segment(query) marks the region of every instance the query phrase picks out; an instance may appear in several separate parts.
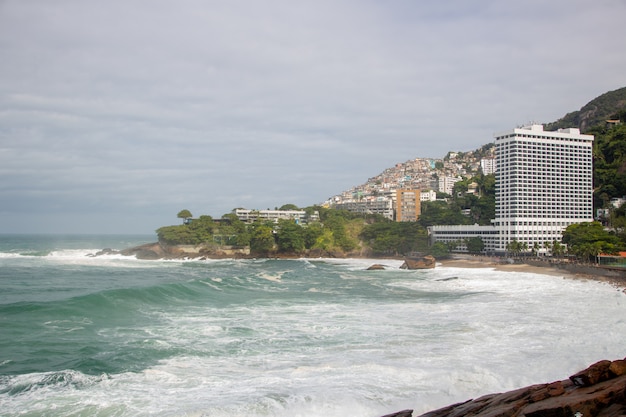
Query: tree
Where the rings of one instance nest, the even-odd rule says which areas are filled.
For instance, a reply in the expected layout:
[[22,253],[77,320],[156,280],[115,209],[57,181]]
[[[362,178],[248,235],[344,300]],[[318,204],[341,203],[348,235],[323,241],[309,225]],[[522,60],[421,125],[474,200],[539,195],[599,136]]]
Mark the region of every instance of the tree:
[[235,215],[233,212],[222,215],[222,219],[228,220],[231,229],[230,233],[234,236],[229,243],[238,246],[246,246],[250,244],[251,237],[246,224],[239,219],[236,214]]
[[538,242],[534,242],[533,246],[532,246],[531,250],[533,254],[533,256],[537,256],[540,248],[541,246]]
[[359,236],[362,239],[370,246],[375,253],[384,254],[407,254],[414,251],[423,251],[428,250],[427,241],[427,231],[416,222],[385,222],[383,223],[375,223],[364,227]]
[[305,247],[304,231],[302,227],[297,224],[292,220],[280,220],[278,224],[277,238],[278,250],[284,252],[292,252],[299,253],[303,251]]
[[556,240],[554,240],[550,246],[550,243],[547,244],[551,247],[551,250],[552,256],[559,258],[565,253],[565,248],[561,243]]
[[514,256],[519,256],[521,252],[525,251],[529,248],[526,242],[521,242],[515,239],[514,239],[507,243],[506,247],[507,251],[512,252]]
[[599,253],[613,254],[617,253],[623,246],[618,237],[604,229],[600,222],[595,221],[593,222],[586,222],[569,225],[562,234],[562,242],[568,246],[568,252],[574,255],[583,261],[593,261]]
[[469,224],[470,222],[469,218],[463,215],[459,206],[455,204],[451,205],[444,201],[428,201],[423,203],[420,216],[418,222],[421,226],[426,227],[434,225],[458,225]]
[[165,226],[156,230],[159,241],[169,244],[194,244],[198,243],[197,239],[192,229],[191,229],[185,225],[177,225],[173,226]]
[[449,257],[450,255],[450,251],[449,246],[442,242],[436,242],[431,246],[430,251],[431,255],[437,259],[444,259]]
[[482,253],[484,251],[485,245],[483,239],[479,236],[475,236],[468,238],[466,241],[466,245],[469,253],[476,254]]
[[183,210],[181,210],[177,215],[177,217],[183,219],[183,222],[186,223],[188,219],[193,217],[191,212],[189,210],[185,209]]
[[192,232],[194,236],[194,240],[198,243],[212,241],[214,232],[218,227],[214,222],[211,216],[203,215],[196,219],[187,225],[187,226]]
[[310,249],[314,247],[318,241],[319,238],[323,235],[324,231],[321,223],[317,222],[308,225],[304,230],[304,241],[306,249]]
[[250,248],[252,253],[263,255],[267,255],[274,249],[275,241],[272,226],[266,223],[260,222],[255,222],[252,226],[252,231],[250,241]]

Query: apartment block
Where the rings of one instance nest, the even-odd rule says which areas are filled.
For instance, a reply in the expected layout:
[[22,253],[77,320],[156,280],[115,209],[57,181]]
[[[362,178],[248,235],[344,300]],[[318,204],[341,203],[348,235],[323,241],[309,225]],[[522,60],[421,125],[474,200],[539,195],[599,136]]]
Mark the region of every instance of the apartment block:
[[496,170],[496,163],[495,158],[485,158],[481,159],[480,164],[481,170],[484,175],[494,174]]
[[460,177],[443,176],[439,178],[438,185],[438,189],[439,191],[450,195],[453,193],[453,189],[454,185],[457,182],[462,180],[462,178]]
[[340,210],[345,210],[356,213],[367,214],[379,214],[393,221],[394,214],[393,203],[392,199],[381,198],[376,200],[354,201],[350,201],[334,204],[333,208]]
[[396,221],[400,222],[413,221],[417,221],[421,211],[420,190],[410,189],[400,189],[396,191]]

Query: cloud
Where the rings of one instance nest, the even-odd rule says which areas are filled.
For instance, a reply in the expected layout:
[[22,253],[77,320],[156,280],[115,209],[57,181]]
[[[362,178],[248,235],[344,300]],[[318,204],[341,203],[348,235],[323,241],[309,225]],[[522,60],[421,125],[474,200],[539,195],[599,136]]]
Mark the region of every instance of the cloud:
[[626,5],[618,0],[479,2],[352,1],[256,2],[180,1],[20,1],[10,0],[0,3],[0,187],[0,232],[74,231],[152,232],[156,227],[176,221],[175,214],[184,207],[196,214],[219,216],[236,207],[267,208],[289,203],[312,205],[363,181],[392,165],[416,157],[443,157],[449,150],[470,150],[492,141],[492,133],[529,121],[548,122],[582,106],[597,95],[623,86],[625,30],[620,20]]

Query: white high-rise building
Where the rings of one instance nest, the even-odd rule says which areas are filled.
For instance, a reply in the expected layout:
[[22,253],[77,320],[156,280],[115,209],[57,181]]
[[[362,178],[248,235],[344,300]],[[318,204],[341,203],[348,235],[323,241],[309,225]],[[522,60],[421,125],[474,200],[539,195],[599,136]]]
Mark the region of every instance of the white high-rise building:
[[593,221],[593,160],[592,155],[593,135],[583,135],[577,128],[561,129],[554,132],[544,131],[542,125],[531,125],[495,135],[496,155],[496,213],[491,226],[431,226],[429,230],[432,242],[461,242],[470,237],[479,236],[484,240],[486,252],[505,253],[509,243],[515,240],[526,245],[530,251],[536,244],[542,249],[546,242],[560,241],[565,228],[572,224]]
[[593,213],[592,148],[594,136],[581,134],[577,128],[561,129],[554,132],[543,131],[543,125],[533,125],[515,129],[496,135],[496,213],[493,223],[498,231],[497,250],[504,251],[507,244],[513,240],[527,244],[530,249],[536,242],[541,246],[546,242],[560,241],[564,229],[570,224],[593,221]]

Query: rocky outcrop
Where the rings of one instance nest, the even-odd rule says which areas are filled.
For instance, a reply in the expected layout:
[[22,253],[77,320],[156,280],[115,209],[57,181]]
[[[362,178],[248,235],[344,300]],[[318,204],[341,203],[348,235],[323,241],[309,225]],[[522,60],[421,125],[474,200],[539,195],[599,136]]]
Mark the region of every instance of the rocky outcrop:
[[[596,363],[564,380],[545,384],[539,384],[504,393],[487,395],[476,399],[442,408],[422,415],[419,417],[462,417],[467,416],[482,417],[626,417],[626,359],[613,361],[605,360]],[[407,417],[413,416],[405,411],[388,415]]]
[[414,256],[406,257],[404,263],[399,267],[402,269],[407,269],[411,270],[420,269],[430,269],[435,268],[436,262],[435,258],[429,255],[425,256]]
[[384,417],[412,417],[413,410],[405,410],[401,411],[383,416]]
[[250,256],[250,252],[248,247],[193,245],[169,245],[158,242],[141,245],[119,251],[113,250],[108,248],[88,256],[98,256],[119,254],[125,256],[134,256],[138,259],[146,260],[167,259],[194,259],[211,258],[215,259],[226,258],[244,258]]
[[159,259],[167,257],[172,254],[166,249],[168,248],[163,246],[159,242],[155,243],[151,243],[130,248],[120,251],[120,254],[127,256],[134,256],[138,259],[142,259],[149,260]]

